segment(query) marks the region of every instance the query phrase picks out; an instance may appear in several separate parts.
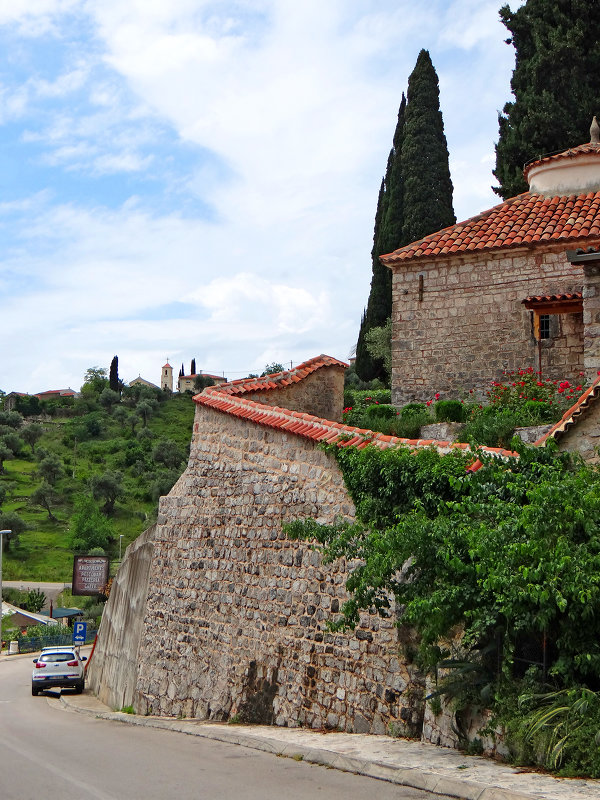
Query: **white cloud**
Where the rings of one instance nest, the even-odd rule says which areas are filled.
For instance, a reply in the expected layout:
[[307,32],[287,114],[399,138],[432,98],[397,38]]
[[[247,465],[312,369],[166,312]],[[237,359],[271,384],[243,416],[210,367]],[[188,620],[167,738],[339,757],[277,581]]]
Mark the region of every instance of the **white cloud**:
[[0,25],[15,23],[19,26],[19,33],[24,36],[39,37],[55,31],[55,22],[57,18],[74,10],[81,6],[83,0],[5,0],[0,5]]
[[[457,216],[461,219],[493,204],[490,155],[497,132],[496,113],[508,97],[511,55],[497,18],[497,0],[434,0],[425,6],[410,0],[380,0],[376,2],[257,0],[215,3],[208,0],[14,0],[9,11],[0,8],[0,22],[21,46],[25,36],[55,37],[61,44],[61,63],[0,88],[0,122],[20,119],[19,140],[46,169],[43,187],[34,186],[28,196],[18,184],[0,207],[0,225],[13,236],[0,258],[0,287],[14,287],[3,316],[14,344],[2,357],[2,389],[39,390],[57,382],[77,387],[87,366],[108,363],[117,352],[122,374],[156,379],[167,355],[175,362],[196,357],[199,368],[214,372],[257,371],[270,361],[296,361],[326,351],[343,359],[354,344],[371,277],[370,254],[376,198],[391,142],[400,98],[421,47],[429,48],[440,78],[442,107],[451,154]],[[84,179],[77,195],[65,202],[60,180]],[[156,209],[138,176],[163,190]],[[110,193],[112,176],[120,176],[119,197],[130,196],[119,208]],[[180,161],[179,148],[193,157]]]

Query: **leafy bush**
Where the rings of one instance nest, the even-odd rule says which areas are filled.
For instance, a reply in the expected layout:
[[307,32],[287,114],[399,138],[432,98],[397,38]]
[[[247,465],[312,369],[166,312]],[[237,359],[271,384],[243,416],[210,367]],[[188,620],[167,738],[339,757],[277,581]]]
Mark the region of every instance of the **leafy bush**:
[[458,400],[451,400],[438,400],[435,404],[434,408],[435,412],[435,417],[437,422],[462,422],[464,419],[464,408],[462,403]]
[[400,409],[400,414],[402,417],[409,416],[415,414],[422,414],[424,413],[429,414],[426,403],[413,402],[407,404]]
[[551,770],[558,770],[561,776],[570,777],[583,776],[593,778],[600,778],[600,693],[579,686],[551,692],[522,694],[517,705],[523,716],[515,715],[507,724],[508,744],[518,762],[534,763]]
[[460,435],[460,440],[469,443],[474,446],[481,445],[492,447],[510,448],[515,429],[523,424],[523,417],[509,408],[496,408],[492,406],[472,409],[467,419],[467,423]]
[[510,409],[521,413],[525,404],[535,403],[545,408],[542,414],[553,420],[558,420],[562,415],[575,401],[577,397],[585,389],[585,381],[583,373],[579,374],[577,382],[573,383],[567,380],[561,380],[541,379],[540,374],[534,371],[532,367],[504,373],[504,381],[493,381],[488,392],[489,404],[494,407]]
[[[503,461],[480,455],[485,465],[473,475],[464,471],[472,455],[457,453],[444,457],[431,450],[326,447],[338,462],[357,511],[357,522],[322,526],[311,520],[295,522],[285,528],[291,537],[313,540],[327,562],[342,558],[355,565],[345,582],[350,598],[342,607],[341,616],[330,623],[335,630],[357,624],[361,610],[374,610],[387,617],[393,603],[403,611],[399,623],[414,628],[420,636],[420,664],[433,671],[450,655],[447,643],[461,630],[462,662],[481,667],[483,651],[493,653],[489,663],[498,665],[492,692],[486,675],[473,669],[470,674],[486,689],[490,706],[514,738],[519,730],[523,747],[518,757],[565,770],[565,774],[599,774],[600,704],[597,691],[600,687],[600,550],[597,533],[600,526],[600,471],[549,447],[538,449],[519,445],[519,457]],[[510,699],[522,682],[516,669],[519,641],[538,638],[548,642],[547,674],[539,664],[536,693],[542,693],[542,680],[561,696],[545,710],[518,708]]]
[[385,404],[372,404],[366,408],[366,416],[378,419],[390,419],[397,416],[396,407],[390,404]]
[[80,496],[76,502],[75,511],[71,519],[71,526],[70,530],[71,546],[75,552],[86,552],[90,549],[96,547],[107,548],[115,537],[112,525],[101,512],[91,497],[87,496]]

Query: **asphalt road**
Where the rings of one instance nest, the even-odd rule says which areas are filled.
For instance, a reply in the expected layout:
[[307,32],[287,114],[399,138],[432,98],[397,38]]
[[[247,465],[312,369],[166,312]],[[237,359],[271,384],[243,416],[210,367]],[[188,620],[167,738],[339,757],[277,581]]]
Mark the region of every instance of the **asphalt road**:
[[65,711],[55,691],[32,698],[30,679],[33,657],[2,656],[0,662],[0,800],[44,800],[48,797],[105,800],[273,800],[348,800],[445,800],[441,796],[268,754],[238,746],[169,731],[130,726]]
[[44,582],[23,580],[19,581],[3,580],[3,588],[14,588],[28,591],[32,589],[40,589],[46,596],[47,601],[44,608],[49,609],[50,600],[56,606],[56,598],[66,587],[71,588],[71,583]]

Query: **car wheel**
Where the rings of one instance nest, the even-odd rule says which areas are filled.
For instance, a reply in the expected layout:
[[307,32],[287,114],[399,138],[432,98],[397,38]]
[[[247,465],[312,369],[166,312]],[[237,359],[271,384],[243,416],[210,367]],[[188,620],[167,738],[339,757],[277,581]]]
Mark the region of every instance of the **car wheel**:
[[39,690],[33,687],[32,688],[31,690],[32,696],[37,696],[39,692]]
[[80,694],[83,692],[84,688],[84,681],[81,681],[75,685],[75,692],[76,694]]

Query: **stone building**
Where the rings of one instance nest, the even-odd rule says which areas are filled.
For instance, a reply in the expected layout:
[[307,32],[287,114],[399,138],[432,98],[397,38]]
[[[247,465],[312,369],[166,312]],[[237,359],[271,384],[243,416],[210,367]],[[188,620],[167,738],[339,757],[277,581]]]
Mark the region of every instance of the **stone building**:
[[173,391],[173,369],[168,360],[161,369],[161,377],[160,388],[164,391]]
[[227,379],[223,376],[216,375],[200,371],[200,372],[187,375],[179,375],[177,383],[177,388],[179,392],[194,391],[196,379],[202,377],[211,379],[216,384],[226,383]]
[[502,372],[532,366],[546,378],[572,378],[583,370],[590,380],[600,367],[600,253],[595,252],[600,245],[600,132],[594,117],[589,143],[535,161],[524,169],[530,190],[470,219],[433,234],[380,258],[393,271],[392,398],[397,405],[415,399],[428,400],[436,393],[453,397],[473,387],[483,394],[491,380],[501,378]]

